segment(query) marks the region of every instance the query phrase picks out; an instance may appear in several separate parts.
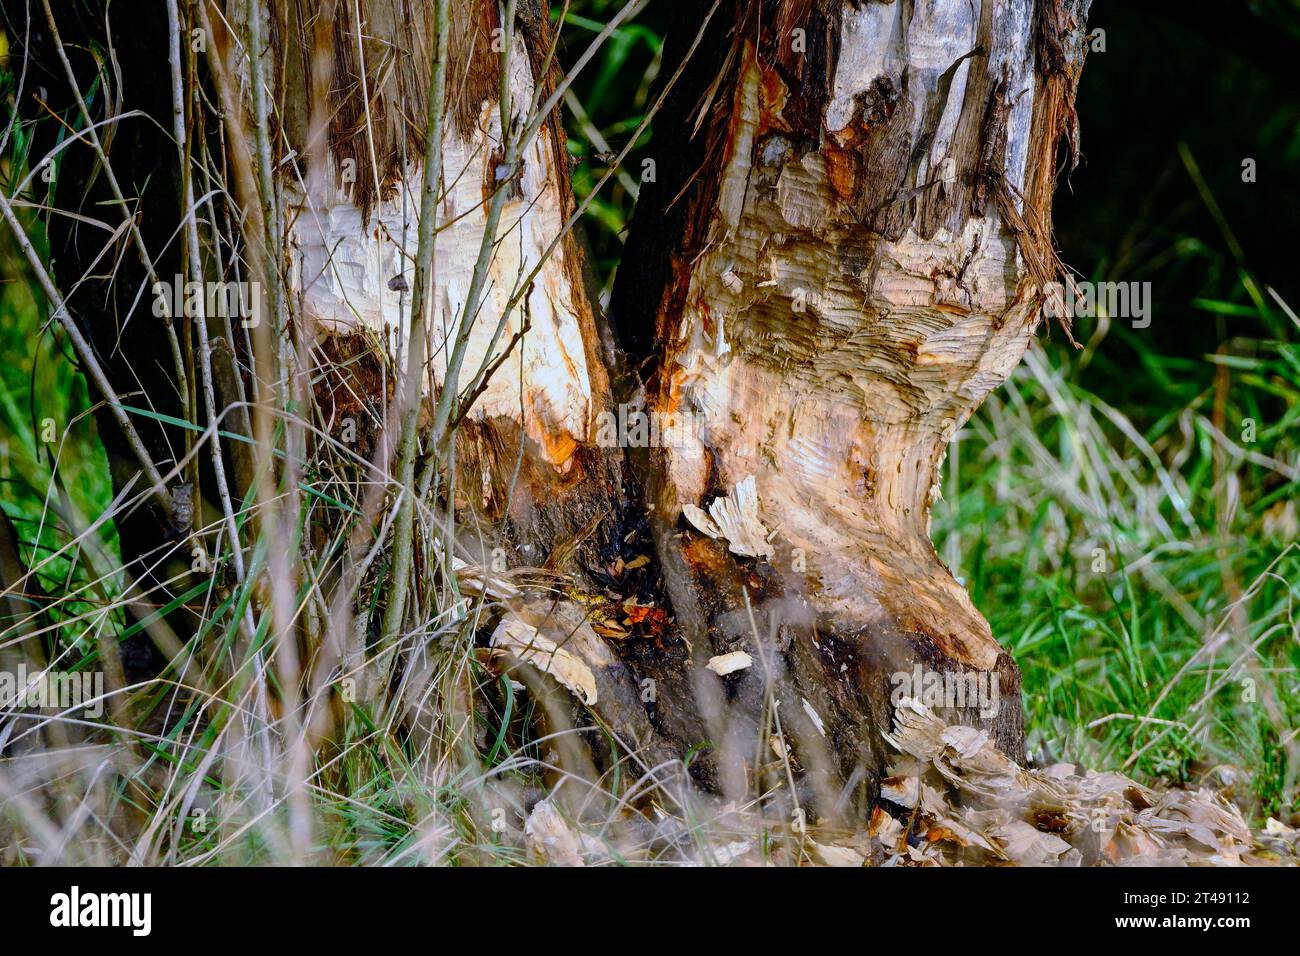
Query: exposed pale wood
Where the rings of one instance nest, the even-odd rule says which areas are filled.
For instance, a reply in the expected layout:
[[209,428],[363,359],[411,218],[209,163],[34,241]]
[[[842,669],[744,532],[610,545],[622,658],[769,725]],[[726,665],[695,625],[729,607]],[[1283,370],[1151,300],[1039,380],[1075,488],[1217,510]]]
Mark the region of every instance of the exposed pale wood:
[[[889,675],[915,665],[997,675],[1002,710],[989,722],[1000,745],[1018,757],[1022,727],[1017,670],[932,547],[927,529],[947,441],[1018,362],[1041,318],[1041,286],[1056,275],[1047,224],[1058,156],[1074,152],[1073,100],[1084,14],[1073,1],[895,3],[788,0],[739,4],[737,27],[714,47],[712,85],[690,89],[690,108],[666,113],[659,135],[697,128],[697,165],[645,192],[623,271],[643,266],[637,255],[669,262],[659,289],[615,317],[647,375],[648,408],[670,425],[659,448],[632,456],[648,469],[656,542],[676,625],[666,647],[618,646],[630,680],[653,679],[659,689],[647,711],[660,732],[683,745],[714,744],[701,773],[728,789],[744,789],[774,699],[808,778],[869,779],[880,769],[879,729],[889,724]],[[566,568],[591,587],[617,549],[628,500],[619,471],[620,451],[595,447],[596,415],[611,406],[608,366],[573,242],[562,243],[504,326],[502,312],[572,208],[560,130],[546,123],[518,171],[504,170],[500,109],[480,47],[471,42],[454,70],[477,95],[459,99],[444,161],[448,176],[437,246],[430,393],[445,386],[446,342],[461,315],[493,185],[514,173],[486,297],[465,366],[472,374],[530,324],[471,414],[463,436],[458,504],[490,519],[505,512],[520,434],[526,439],[508,541],[516,562],[539,566],[582,539]],[[372,127],[362,138],[363,112],[349,99],[329,129],[329,161],[287,194],[290,258],[304,316],[319,336],[373,332],[392,356],[403,348],[406,261],[414,228],[419,133],[394,118],[420,115],[416,76],[426,40],[396,0],[364,3],[362,56],[346,23],[333,29],[334,73],[356,86],[364,58]],[[534,97],[546,31],[523,17],[511,55],[512,124]],[[709,520],[683,521],[753,484],[758,505],[753,534],[708,535]],[[471,5],[460,12],[459,36],[482,43],[496,20]],[[724,679],[706,670],[710,657],[744,650],[759,664]],[[833,799],[834,785],[810,784],[822,806]]]
[[[463,505],[492,520],[504,515],[522,432],[524,464],[509,510],[515,520],[515,562],[541,565],[556,542],[583,525],[612,497],[610,463],[593,448],[596,412],[609,404],[608,377],[576,243],[569,237],[545,254],[573,209],[562,130],[554,120],[544,123],[515,170],[506,170],[499,98],[500,56],[492,50],[498,23],[495,3],[469,3],[453,8],[449,119],[442,159],[445,188],[440,194],[435,255],[436,284],[429,319],[429,396],[444,387],[451,344],[463,315],[493,191],[504,181],[508,191],[485,288],[457,386],[464,393],[482,368],[501,362],[467,416],[460,449]],[[424,5],[397,0],[326,4],[331,26],[315,25],[315,50],[327,64],[328,88],[349,90],[339,103],[312,96],[308,66],[289,57],[283,84],[291,141],[308,159],[308,173],[301,182],[285,177],[288,264],[303,318],[317,338],[377,343],[392,361],[403,351],[408,329],[423,131],[410,118],[422,116],[428,65],[428,26],[419,15]],[[553,78],[536,75],[552,39],[547,22],[520,14],[509,57],[510,125],[519,132],[539,86],[549,92]],[[371,108],[357,99],[363,67]],[[302,37],[304,27],[290,20],[279,32]]]

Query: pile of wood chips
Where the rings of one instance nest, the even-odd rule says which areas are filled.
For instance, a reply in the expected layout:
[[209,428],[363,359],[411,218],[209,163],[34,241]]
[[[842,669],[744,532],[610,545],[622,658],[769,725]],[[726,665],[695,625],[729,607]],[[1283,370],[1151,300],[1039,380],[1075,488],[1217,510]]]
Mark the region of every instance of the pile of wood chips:
[[[1300,831],[1271,818],[1262,830],[1252,832],[1238,808],[1221,794],[1207,788],[1154,790],[1115,772],[1082,771],[1066,762],[1039,769],[1024,769],[997,750],[984,731],[948,724],[915,699],[904,699],[896,710],[894,732],[888,739],[898,752],[866,830],[852,835],[832,834],[810,825],[805,833],[744,833],[743,813],[731,809],[730,836],[679,859],[687,865],[770,865],[781,862],[833,866],[1107,866],[1284,866],[1300,864]],[[611,850],[607,843],[570,825],[548,800],[535,806],[524,827],[524,842],[533,863],[571,865],[637,862],[640,853]]]
[[968,727],[948,725],[915,700],[907,699],[897,708],[891,742],[900,753],[882,787],[882,797],[911,814],[901,821],[879,809],[873,816],[870,831],[892,863],[916,865],[1280,865],[1300,864],[1300,832],[1271,818],[1263,830],[1253,833],[1236,806],[1209,788],[1153,790],[1115,772],[1082,771],[1067,762],[1028,771],[998,751],[985,733]]

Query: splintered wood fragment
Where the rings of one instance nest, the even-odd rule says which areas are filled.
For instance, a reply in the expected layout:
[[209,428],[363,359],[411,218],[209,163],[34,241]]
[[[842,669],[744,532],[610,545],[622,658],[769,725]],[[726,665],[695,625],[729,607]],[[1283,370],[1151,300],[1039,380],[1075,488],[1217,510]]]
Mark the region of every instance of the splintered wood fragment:
[[754,662],[750,654],[743,651],[736,651],[711,657],[706,668],[721,677],[732,673],[750,668]]
[[824,721],[806,698],[801,700],[803,709],[813,723],[820,735],[825,737],[826,733]]
[[482,596],[495,600],[508,600],[520,597],[522,593],[520,589],[500,574],[478,565],[472,565],[453,555],[453,573],[462,592],[469,595]]
[[571,691],[587,706],[594,706],[598,699],[595,676],[590,666],[576,655],[565,649],[514,613],[510,612],[504,616],[491,637],[490,646],[508,653],[550,675]]
[[700,531],[711,538],[727,540],[730,551],[741,556],[771,559],[776,552],[768,540],[771,534],[764,526],[759,517],[757,496],[754,476],[750,475],[737,483],[730,495],[717,497],[710,504],[707,514],[692,503],[683,504],[683,511],[688,520]]
[[555,866],[585,866],[579,836],[548,800],[542,800],[537,803],[524,825],[525,844],[538,863]]
[[857,851],[849,847],[825,844],[809,839],[808,846],[815,860],[825,866],[832,867],[860,867],[864,865],[865,857]]
[[788,759],[789,753],[787,748],[782,738],[779,734],[774,733],[769,735],[769,745],[777,758],[783,761]]
[[[1271,839],[1268,830],[1254,836],[1234,804],[1205,788],[1152,791],[1115,772],[1085,772],[1067,763],[1030,771],[1001,753],[986,733],[961,725],[950,725],[920,702],[905,697],[894,712],[894,732],[886,739],[902,753],[881,785],[880,798],[903,809],[927,841],[920,852],[879,837],[896,862],[948,865],[1002,861],[1024,866],[1237,864],[1250,861],[1256,845],[1266,852],[1291,851],[1286,841]],[[883,813],[872,814],[871,833],[893,836],[897,831]]]

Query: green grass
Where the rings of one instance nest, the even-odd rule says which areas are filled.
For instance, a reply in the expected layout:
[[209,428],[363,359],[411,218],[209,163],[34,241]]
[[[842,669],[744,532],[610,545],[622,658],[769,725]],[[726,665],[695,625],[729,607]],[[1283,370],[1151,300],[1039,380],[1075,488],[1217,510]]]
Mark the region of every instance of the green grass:
[[[655,30],[633,19],[612,34],[566,98],[567,145],[573,159],[572,186],[578,202],[589,201],[584,223],[587,239],[602,286],[602,302],[606,301],[621,254],[627,219],[636,197],[644,149],[650,137],[648,128],[624,160],[617,173],[598,193],[594,190],[609,168],[602,154],[618,154],[636,132],[651,105],[654,84],[659,75],[663,42]],[[623,5],[622,0],[583,0],[572,4],[560,28],[562,47],[581,51]],[[558,19],[562,7],[553,5],[552,15]]]
[[[1110,407],[1088,385],[1112,373],[1088,351],[1079,354],[1054,342],[1034,347],[1008,384],[992,396],[962,432],[946,473],[946,500],[935,509],[935,543],[1022,667],[1031,752],[1040,760],[1074,760],[1095,767],[1133,766],[1140,777],[1188,783],[1219,763],[1241,769],[1256,816],[1286,815],[1295,809],[1296,727],[1300,713],[1300,635],[1293,607],[1300,595],[1296,467],[1300,412],[1300,346],[1294,341],[1237,341],[1231,352],[1193,362],[1152,354],[1130,333],[1141,357],[1148,399],[1130,410]],[[1223,401],[1215,410],[1216,372]]]
[[[2,274],[10,278],[0,285],[0,504],[26,546],[21,554],[28,567],[41,565],[35,576],[42,590],[53,596],[77,591],[88,600],[66,601],[53,610],[54,620],[68,623],[62,640],[75,643],[102,620],[95,608],[110,607],[119,587],[115,579],[100,580],[74,552],[61,552],[72,538],[66,518],[70,517],[83,527],[105,512],[113,496],[106,458],[91,413],[86,381],[73,361],[65,338],[57,326],[44,324],[23,270],[15,268],[13,247],[7,235],[0,248],[6,260]],[[117,535],[112,521],[104,523],[94,541],[113,565],[117,564]],[[116,612],[108,612],[114,625],[122,620]]]

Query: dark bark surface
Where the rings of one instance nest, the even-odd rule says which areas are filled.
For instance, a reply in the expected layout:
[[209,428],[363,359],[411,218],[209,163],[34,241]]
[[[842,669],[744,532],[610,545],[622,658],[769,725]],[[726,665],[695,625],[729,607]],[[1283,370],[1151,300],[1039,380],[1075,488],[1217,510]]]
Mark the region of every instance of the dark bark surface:
[[[73,315],[124,404],[176,419],[183,415],[171,351],[153,309],[154,296],[143,265],[128,241],[110,242],[109,230],[121,227],[121,213],[92,149],[83,141],[62,149],[47,201],[54,210],[78,212],[102,224],[94,225],[58,211],[44,216],[51,269]],[[57,25],[83,96],[96,89],[90,115],[103,118],[105,96],[113,97],[119,111],[136,110],[146,115],[100,128],[120,183],[161,280],[173,283],[181,264],[176,230],[181,214],[175,146],[165,132],[171,124],[171,95],[166,73],[167,21],[163,6],[145,16],[120,5],[107,19],[97,4],[53,5]],[[39,3],[5,2],[6,23],[15,56],[27,56],[31,73],[18,108],[23,119],[33,120],[31,156],[40,158],[67,137],[67,131],[49,120],[51,110],[81,129],[76,102]],[[164,583],[189,569],[189,551],[176,546],[189,536],[190,526],[178,526],[151,502],[116,516],[123,563],[149,604],[165,607],[179,591]],[[110,410],[100,401],[95,410],[96,425],[109,462],[115,495],[134,483],[139,492],[140,468]],[[187,431],[146,415],[131,416],[154,461],[165,475],[186,454]],[[133,681],[154,676],[165,662],[146,633],[124,640],[120,651],[126,678]],[[183,606],[167,616],[167,623],[183,638],[192,632],[197,619]],[[171,492],[193,503],[192,483],[198,468],[175,477]],[[90,53],[112,47],[117,57],[111,67]],[[190,346],[181,323],[177,324],[183,347]]]

